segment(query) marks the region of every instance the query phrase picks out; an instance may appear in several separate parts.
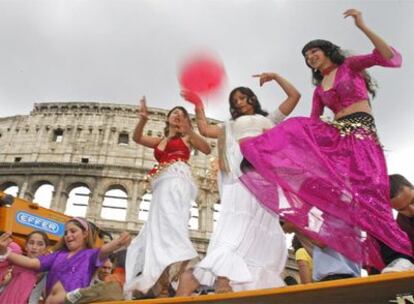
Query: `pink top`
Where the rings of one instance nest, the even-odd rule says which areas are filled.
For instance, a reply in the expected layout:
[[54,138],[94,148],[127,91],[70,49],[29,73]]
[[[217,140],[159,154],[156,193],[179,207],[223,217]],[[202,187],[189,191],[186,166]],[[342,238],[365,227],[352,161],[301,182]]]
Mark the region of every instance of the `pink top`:
[[6,288],[0,294],[0,303],[26,304],[37,281],[37,271],[31,270],[15,265],[13,265],[12,277],[11,281],[7,284]]
[[387,67],[400,67],[402,62],[401,54],[393,48],[392,49],[394,54],[392,58],[388,60],[383,57],[376,48],[371,54],[355,56],[351,56],[345,59],[344,63],[340,65],[337,69],[332,89],[324,91],[321,85],[317,86],[314,92],[311,116],[313,118],[318,118],[323,114],[323,110],[325,106],[332,110],[335,114],[341,110],[359,101],[368,99],[368,94],[366,85],[362,73],[363,70],[372,66],[377,65]]
[[[10,266],[12,267],[12,277],[11,281],[7,284],[5,288],[0,294],[0,303],[26,304],[29,298],[35,284],[37,280],[37,272],[32,270],[27,269],[16,265],[11,265],[9,261],[7,260],[3,262],[0,262],[0,279],[4,276]],[[12,250],[11,251],[17,254],[21,254],[22,251],[19,245],[15,243],[10,243],[8,247]]]

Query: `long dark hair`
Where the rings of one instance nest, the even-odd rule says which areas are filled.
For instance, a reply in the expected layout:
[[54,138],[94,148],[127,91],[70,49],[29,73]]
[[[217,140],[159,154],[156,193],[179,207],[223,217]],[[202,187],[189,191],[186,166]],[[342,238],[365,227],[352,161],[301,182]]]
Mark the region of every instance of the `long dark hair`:
[[[164,136],[167,137],[168,137],[169,133],[169,124],[168,120],[170,116],[174,110],[178,109],[183,112],[183,113],[185,117],[188,121],[190,124],[190,126],[192,126],[189,114],[187,110],[184,107],[180,106],[174,106],[167,114],[166,121],[166,125],[164,129]],[[181,134],[177,134],[178,137],[180,137],[183,135]]]
[[255,114],[259,114],[264,116],[268,116],[268,112],[264,111],[261,107],[260,103],[257,97],[251,89],[246,87],[238,87],[234,89],[230,93],[229,97],[230,113],[231,113],[232,119],[236,119],[241,116],[242,116],[242,114],[238,112],[233,102],[233,99],[236,92],[240,92],[242,94],[247,96],[248,98],[248,103],[253,106]]
[[[312,74],[312,83],[315,85],[320,85],[322,81],[323,77],[320,71],[311,67],[308,63],[305,56],[307,51],[314,48],[318,48],[335,64],[339,66],[345,61],[346,57],[345,52],[338,46],[327,40],[317,39],[309,42],[304,46],[302,50],[302,54],[305,58],[306,65],[311,68]],[[361,71],[363,77],[368,91],[374,99],[376,94],[376,90],[377,84],[372,78],[366,70]]]
[[390,197],[391,199],[397,196],[402,189],[404,187],[408,187],[412,189],[414,189],[414,186],[403,176],[399,174],[392,174],[394,175],[389,175],[390,189]]
[[295,234],[292,240],[292,248],[294,249],[294,253],[295,252],[301,248],[303,248],[303,246],[296,234]]

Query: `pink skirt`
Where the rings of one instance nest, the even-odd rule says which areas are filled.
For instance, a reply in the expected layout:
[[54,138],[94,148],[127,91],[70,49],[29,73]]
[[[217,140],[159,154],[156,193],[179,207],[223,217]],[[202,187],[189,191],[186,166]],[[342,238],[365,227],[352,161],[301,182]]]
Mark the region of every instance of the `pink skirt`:
[[241,149],[244,156],[254,168],[245,172],[241,180],[265,207],[291,222],[304,234],[341,253],[353,261],[380,269],[384,267],[376,240],[381,241],[400,253],[412,256],[412,248],[407,236],[398,226],[392,216],[389,194],[389,184],[384,154],[377,138],[373,117],[366,113],[355,113],[333,122],[325,122],[318,119],[300,117],[288,119],[260,136],[246,140],[241,143]]

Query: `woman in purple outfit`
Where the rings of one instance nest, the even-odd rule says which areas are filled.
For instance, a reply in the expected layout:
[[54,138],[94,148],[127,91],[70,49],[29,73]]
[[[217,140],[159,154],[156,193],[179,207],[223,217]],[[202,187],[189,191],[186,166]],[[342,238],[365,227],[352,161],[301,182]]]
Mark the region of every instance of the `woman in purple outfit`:
[[[393,219],[389,199],[389,187],[385,160],[382,148],[377,136],[368,94],[374,95],[372,83],[365,69],[375,65],[387,67],[400,67],[402,59],[400,54],[366,26],[359,11],[351,9],[344,12],[344,17],[353,17],[356,26],[369,38],[375,48],[371,54],[345,57],[339,47],[326,40],[314,40],[305,45],[302,51],[307,65],[311,68],[315,87],[311,118],[298,117],[289,119],[258,137],[247,139],[241,143],[241,149],[244,156],[253,166],[255,170],[247,171],[241,178],[244,183],[258,198],[268,208],[292,223],[302,232],[316,241],[342,254],[351,260],[364,265],[375,265],[381,269],[383,266],[375,239],[380,240],[399,252],[412,255],[412,249],[405,233],[400,230]],[[335,116],[333,122],[320,119],[325,106],[332,110]]]
[[93,248],[94,243],[92,231],[87,221],[80,218],[73,218],[65,223],[65,234],[57,245],[57,249],[54,253],[36,258],[32,258],[16,254],[7,249],[7,245],[11,242],[10,233],[5,233],[0,236],[0,259],[7,259],[13,264],[40,272],[48,271],[46,286],[46,304],[58,304],[64,302],[67,294],[79,288],[83,288],[89,286],[92,277],[94,273],[104,262],[112,252],[124,246],[128,245],[130,241],[130,237],[127,232],[123,232],[118,239],[112,241],[99,248]]

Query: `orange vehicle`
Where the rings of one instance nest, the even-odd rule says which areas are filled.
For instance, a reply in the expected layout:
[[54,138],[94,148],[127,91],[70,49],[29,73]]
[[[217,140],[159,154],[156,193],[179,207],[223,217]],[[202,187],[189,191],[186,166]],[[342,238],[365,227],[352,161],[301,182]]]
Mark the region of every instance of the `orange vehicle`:
[[[3,192],[0,192],[0,233],[7,232],[11,232],[14,241],[24,247],[25,240],[27,235],[34,230],[40,230],[46,232],[52,244],[56,243],[64,234],[65,224],[71,217],[62,213],[46,208],[42,207],[35,203],[24,200],[20,198],[17,198]],[[96,246],[98,247],[102,245],[102,240],[97,236]],[[97,235],[99,235],[100,229],[96,227],[93,227],[97,229]]]

